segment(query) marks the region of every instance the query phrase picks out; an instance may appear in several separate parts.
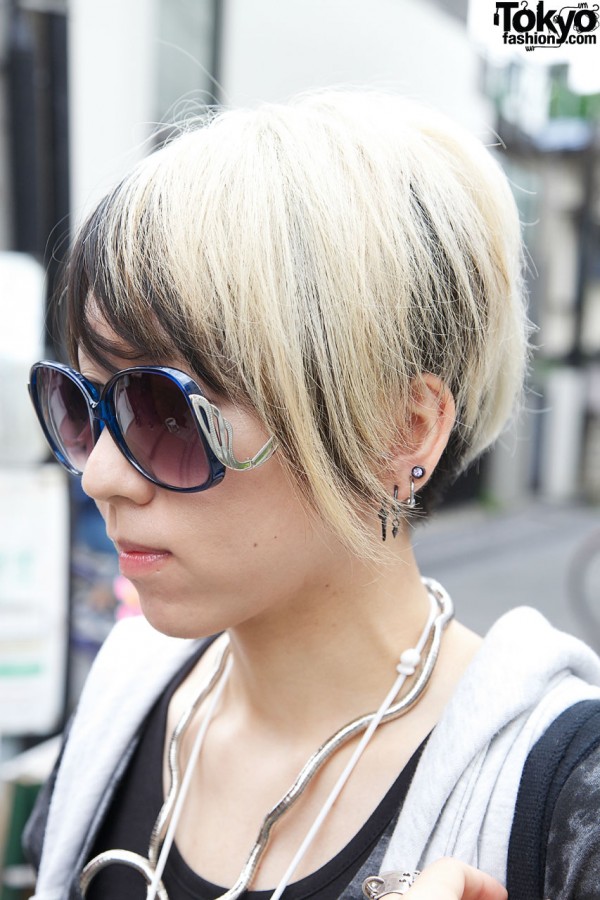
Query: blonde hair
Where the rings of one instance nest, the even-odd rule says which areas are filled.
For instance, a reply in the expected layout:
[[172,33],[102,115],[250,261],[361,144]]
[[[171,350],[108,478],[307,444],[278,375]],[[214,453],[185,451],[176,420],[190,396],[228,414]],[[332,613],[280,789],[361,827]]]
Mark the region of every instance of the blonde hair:
[[217,391],[251,408],[279,443],[278,454],[310,505],[353,550],[365,558],[382,559],[381,537],[373,505],[389,489],[378,478],[399,436],[416,378],[432,372],[450,388],[457,407],[457,422],[442,464],[422,493],[434,492],[438,481],[456,476],[499,434],[520,392],[526,359],[527,329],[522,290],[520,229],[515,204],[501,169],[481,143],[438,113],[397,96],[368,92],[327,91],[298,97],[287,105],[265,104],[256,109],[225,111],[181,134],[138,166],[100,205],[81,230],[71,256],[67,287],[70,354],[80,345],[100,361],[111,348],[95,332],[88,301],[92,294],[99,312],[132,350],[162,360],[178,354]]

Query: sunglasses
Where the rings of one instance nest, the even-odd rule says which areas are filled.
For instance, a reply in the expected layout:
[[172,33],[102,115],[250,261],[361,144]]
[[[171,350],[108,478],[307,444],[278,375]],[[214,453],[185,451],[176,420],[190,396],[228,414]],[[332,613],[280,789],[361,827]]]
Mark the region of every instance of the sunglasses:
[[209,402],[194,379],[177,369],[163,366],[135,366],[118,372],[100,389],[71,367],[59,363],[43,361],[33,365],[30,372],[29,393],[45,436],[56,459],[72,474],[80,475],[105,425],[124,457],[147,479],[160,487],[179,492],[199,492],[218,484],[224,477],[226,467],[240,471],[258,467],[270,458],[278,445],[272,436],[251,459],[238,460],[233,449],[233,428],[215,405]]

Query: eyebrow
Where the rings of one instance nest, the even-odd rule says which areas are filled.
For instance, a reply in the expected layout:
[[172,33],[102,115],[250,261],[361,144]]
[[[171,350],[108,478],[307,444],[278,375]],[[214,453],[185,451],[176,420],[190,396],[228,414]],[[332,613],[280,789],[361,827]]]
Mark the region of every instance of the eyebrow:
[[[120,351],[115,348],[112,355],[117,357],[121,356],[122,360],[128,360],[128,364],[124,366],[118,366],[111,363],[108,357],[104,357],[100,360],[86,354],[86,366],[94,368],[98,367],[110,377],[126,368],[138,365],[160,365],[149,357],[139,354],[136,358],[125,352],[123,347]],[[80,371],[83,375],[81,362],[78,352],[77,362]]]

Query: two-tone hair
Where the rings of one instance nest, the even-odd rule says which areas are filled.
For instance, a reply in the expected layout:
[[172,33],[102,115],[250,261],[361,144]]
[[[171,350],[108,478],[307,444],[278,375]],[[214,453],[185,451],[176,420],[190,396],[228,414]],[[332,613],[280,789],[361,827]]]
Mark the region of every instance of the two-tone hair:
[[513,197],[500,166],[480,142],[438,113],[397,96],[365,91],[327,91],[302,96],[288,104],[222,112],[192,126],[141,163],[98,207],[79,232],[69,261],[66,292],[68,344],[72,358],[80,345],[101,363],[112,348],[98,336],[90,310],[101,315],[132,352],[161,362],[180,357],[216,391],[251,409],[279,442],[278,455],[310,505],[355,552],[370,559],[382,558],[381,540],[374,508],[392,486],[379,480],[386,458],[401,439],[412,390],[422,373],[433,373],[451,389],[458,416],[444,458],[421,493],[425,504],[493,441],[504,425],[521,390],[527,351],[527,325],[524,307],[520,227]]

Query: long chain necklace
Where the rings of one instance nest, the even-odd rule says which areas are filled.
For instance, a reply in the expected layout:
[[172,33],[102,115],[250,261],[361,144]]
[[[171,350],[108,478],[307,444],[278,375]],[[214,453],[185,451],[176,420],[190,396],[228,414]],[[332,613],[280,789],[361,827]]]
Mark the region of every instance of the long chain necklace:
[[[422,696],[429,682],[438,658],[443,631],[453,616],[453,603],[446,591],[433,579],[423,578],[431,602],[431,613],[417,646],[403,652],[397,667],[398,677],[378,710],[355,719],[336,732],[310,757],[287,792],[264,818],[256,840],[236,882],[219,900],[236,900],[249,886],[265,851],[273,826],[288,811],[304,792],[315,775],[333,754],[353,737],[364,731],[362,739],[330,794],[270,900],[278,900],[379,724],[394,720],[409,711]],[[80,878],[80,887],[84,897],[93,878],[108,865],[119,864],[134,868],[148,884],[146,900],[170,900],[161,879],[193,772],[209,724],[225,686],[231,666],[230,645],[226,645],[215,664],[208,681],[181,717],[170,739],[168,749],[169,791],[152,830],[147,858],[128,850],[112,850],[101,853],[85,865]],[[185,773],[181,779],[178,757],[181,741],[198,709],[208,697],[209,705],[191,751]],[[428,649],[420,671],[410,690],[402,698],[397,699],[405,680],[415,673],[427,644]]]

